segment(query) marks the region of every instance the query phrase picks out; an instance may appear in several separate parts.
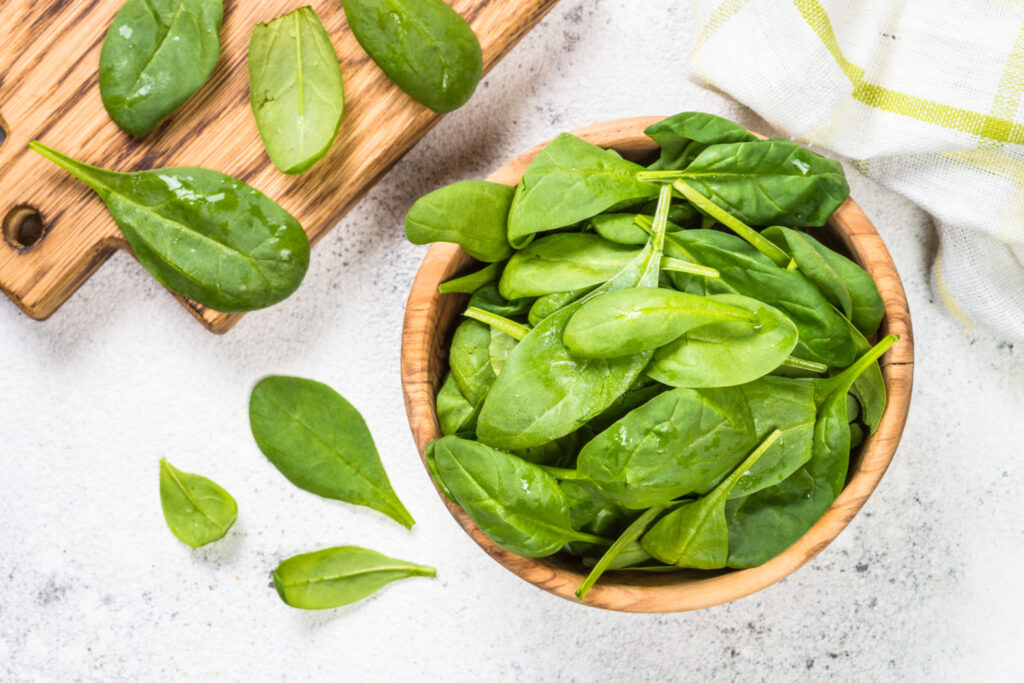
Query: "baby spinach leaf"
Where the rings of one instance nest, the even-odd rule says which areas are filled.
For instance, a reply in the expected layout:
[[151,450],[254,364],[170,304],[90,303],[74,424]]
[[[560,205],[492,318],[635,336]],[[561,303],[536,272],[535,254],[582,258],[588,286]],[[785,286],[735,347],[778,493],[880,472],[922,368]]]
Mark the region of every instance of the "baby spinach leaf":
[[[699,296],[663,288],[630,288],[607,293],[590,299],[580,307],[567,324],[563,339],[570,352],[587,358],[612,358],[661,347],[692,331],[701,340],[708,338],[701,333],[707,328],[731,331],[738,328],[740,336],[750,328],[749,336],[760,336],[774,321],[761,310],[769,308],[757,301],[740,297],[746,303],[738,305],[726,304],[726,295],[715,297]],[[791,328],[792,342],[796,343],[796,329],[778,312],[776,316]],[[725,332],[722,336],[726,345],[732,340]],[[773,347],[764,344],[758,351]]]
[[716,269],[720,274],[719,278],[700,278],[684,274],[670,274],[678,289],[695,293],[735,293],[757,299],[782,311],[798,328],[799,338],[793,353],[799,357],[837,367],[850,365],[855,356],[853,339],[846,321],[805,276],[797,271],[780,268],[740,238],[732,235],[712,230],[686,230],[672,235],[666,242],[669,255],[699,263]]
[[555,479],[540,467],[514,455],[488,447],[480,443],[446,435],[434,443],[433,457],[438,474],[455,499],[485,534],[504,549],[526,557],[542,557],[554,553],[571,540],[603,543],[600,538],[573,529],[566,498]]
[[223,14],[222,0],[127,0],[116,14],[104,40],[100,55],[99,72],[100,93],[104,106],[117,125],[130,134],[140,136],[147,134],[198,90],[210,76],[217,62],[220,49],[219,35]]
[[260,134],[271,161],[282,173],[297,174],[305,171],[325,155],[332,145],[340,126],[344,108],[343,80],[337,56],[323,23],[311,7],[305,6],[267,23],[256,24],[251,34],[248,59],[250,94],[250,102]]
[[703,151],[711,144],[752,141],[759,139],[736,123],[714,115],[700,112],[683,112],[663,120],[648,127],[644,133],[658,144],[661,149],[660,158],[648,167],[652,170],[676,170],[685,168]]
[[553,293],[538,297],[531,306],[528,315],[528,321],[534,328],[545,318],[569,304],[581,298],[594,289],[593,287]]
[[776,308],[746,296],[723,294],[697,298],[753,313],[753,320],[722,319],[688,330],[680,337],[657,350],[651,363],[645,371],[647,375],[664,384],[680,387],[734,386],[746,383],[767,374],[779,366],[792,352],[798,341],[798,331],[793,322]]
[[370,507],[387,515],[407,528],[411,528],[415,522],[393,491],[371,435],[362,416],[349,402],[325,384],[299,377],[271,376],[263,379],[253,389],[249,406],[250,426],[259,449],[285,477],[298,487],[324,497]]
[[489,282],[473,292],[467,304],[468,308],[474,308],[484,310],[494,314],[508,318],[513,318],[527,315],[534,302],[532,298],[505,299],[500,293],[496,282]]
[[200,475],[183,472],[175,468],[165,459],[160,460],[160,493],[161,505],[166,522],[176,537],[194,549],[220,539],[225,535],[237,519],[237,504],[233,497],[216,483]]
[[490,348],[491,331],[489,326],[476,320],[466,320],[457,327],[453,337],[449,357],[449,363],[453,377],[461,392],[472,405],[477,406],[481,404],[496,378],[490,361]]
[[866,338],[875,334],[884,316],[884,303],[871,276],[858,265],[849,259],[828,248],[810,235],[779,226],[773,226],[762,231],[763,235],[780,246],[786,246],[802,272],[838,307]]
[[540,238],[516,253],[509,260],[501,277],[498,289],[506,299],[543,296],[549,294],[583,289],[606,282],[632,262],[640,252],[636,247],[612,243],[592,233],[558,233]]
[[[862,418],[870,433],[874,433],[880,424],[885,408],[887,399],[884,379],[879,364],[875,362],[856,378],[850,390],[861,406]],[[853,337],[857,354],[867,353],[871,348],[871,343],[847,320]]]
[[353,34],[362,47],[395,84],[414,99],[438,113],[448,112],[457,109],[470,99],[482,75],[483,60],[479,42],[469,24],[442,0],[341,0]]
[[489,264],[481,269],[446,281],[439,285],[438,290],[440,294],[453,293],[473,294],[483,287],[498,280],[504,267],[504,263],[497,262]]
[[449,372],[439,390],[436,399],[436,409],[441,435],[453,435],[473,431],[475,427],[475,422],[480,406],[474,406],[462,393],[454,379],[453,374]]
[[798,144],[786,140],[772,139],[711,145],[701,152],[677,177],[744,223],[754,226],[781,225],[795,227],[823,225],[850,193],[841,164],[821,156]]
[[34,141],[28,146],[90,186],[103,199],[140,263],[160,282],[172,291],[220,311],[241,312],[263,308],[283,300],[298,288],[309,266],[309,242],[299,223],[285,210],[257,190],[229,176],[208,169],[188,167],[168,168],[129,173],[118,173],[86,165]]
[[623,159],[613,151],[605,150],[564,132],[544,148],[527,168],[516,190],[508,221],[508,241],[518,247],[523,246],[535,233],[564,227],[592,217],[613,207],[650,198],[658,194],[657,185],[637,180],[636,175],[643,167]]
[[477,180],[467,180],[454,183],[433,191],[417,200],[406,215],[405,226],[407,239],[415,245],[441,241],[459,244],[471,256],[483,262],[499,262],[513,254],[506,237],[508,214],[516,189],[505,185]]
[[725,512],[727,500],[731,491],[736,484],[756,463],[765,452],[781,435],[780,430],[773,430],[730,475],[709,493],[696,501],[685,503],[658,521],[642,537],[641,544],[644,549],[659,561],[683,568],[714,569],[725,567],[728,556],[728,529]]
[[485,399],[478,422],[478,438],[489,445],[510,450],[541,445],[574,431],[604,410],[631,386],[651,357],[649,352],[613,359],[579,359],[572,356],[562,341],[565,325],[586,299],[608,291],[637,286],[653,286],[657,285],[671,190],[666,185],[660,192],[660,201],[651,238],[635,259],[614,277],[585,298],[572,303],[545,318],[524,337],[510,354],[504,368]]
[[436,570],[432,567],[424,566],[389,557],[372,550],[355,546],[337,546],[294,556],[281,562],[273,573],[274,585],[282,601],[290,606],[309,610],[335,608],[353,603],[374,593],[386,585],[398,580],[414,577],[436,577]]
[[599,485],[603,491],[626,508],[641,509],[691,493],[709,490],[719,478],[731,470],[754,442],[754,424],[743,394],[735,387],[709,389],[674,389],[660,394],[630,412],[595,437],[581,449],[577,462],[577,470],[581,476]]
[[[599,236],[612,243],[628,245],[644,245],[648,238],[648,233],[637,224],[635,219],[638,214],[630,213],[608,213],[593,217],[590,221],[590,228]],[[678,226],[673,227],[670,223],[668,231],[679,230]]]

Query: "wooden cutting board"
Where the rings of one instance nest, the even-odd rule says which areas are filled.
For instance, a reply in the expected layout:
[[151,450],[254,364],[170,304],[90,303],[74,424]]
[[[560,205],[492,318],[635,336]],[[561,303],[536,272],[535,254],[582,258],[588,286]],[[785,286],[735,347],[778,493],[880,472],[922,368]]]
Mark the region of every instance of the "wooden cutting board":
[[[122,0],[0,0],[0,21],[5,37],[0,53],[0,124],[7,137],[0,145],[0,215],[3,219],[0,247],[0,287],[28,316],[45,320],[116,250],[127,246],[103,204],[86,186],[25,147],[33,138],[84,162],[120,171],[182,165],[207,166],[244,180],[277,201],[300,221],[315,244],[440,117],[396,88],[360,47],[347,27],[340,0],[226,0],[220,61],[204,88],[146,137],[137,139],[121,131],[103,109],[97,82],[99,52],[105,33]],[[299,176],[285,176],[272,166],[262,146],[248,102],[247,47],[252,27],[309,2],[323,20],[341,62],[347,105],[338,137],[328,155],[309,171]],[[450,0],[450,4],[470,23],[481,43],[486,73],[554,6],[557,0]],[[182,303],[209,329],[222,334],[241,319],[181,298]]]

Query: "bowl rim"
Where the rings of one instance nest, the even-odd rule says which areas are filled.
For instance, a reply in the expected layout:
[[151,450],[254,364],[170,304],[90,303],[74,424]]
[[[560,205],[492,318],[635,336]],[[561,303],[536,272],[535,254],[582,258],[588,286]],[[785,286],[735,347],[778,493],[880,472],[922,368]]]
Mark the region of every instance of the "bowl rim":
[[[839,497],[811,529],[778,556],[758,567],[714,572],[687,570],[660,574],[609,572],[591,589],[582,604],[613,610],[650,613],[686,611],[710,607],[747,596],[783,579],[821,552],[851,521],[874,490],[895,454],[907,417],[912,389],[914,356],[912,327],[906,296],[894,262],[874,226],[853,199],[848,197],[827,223],[849,253],[875,280],[886,306],[880,334],[899,333],[900,339],[880,360],[888,401],[878,430],[866,438]],[[403,324],[401,370],[404,398],[413,435],[423,466],[426,446],[440,435],[434,403],[439,378],[431,378],[431,369],[447,366],[447,353],[431,343],[446,312],[449,318],[457,296],[437,294],[437,285],[476,262],[454,243],[435,243],[428,249],[411,288]],[[445,506],[470,537],[495,560],[522,579],[558,596],[578,603],[573,592],[586,575],[560,556],[527,558],[508,552],[489,539],[463,510],[437,490]],[[657,145],[643,134],[644,128],[666,117],[624,118],[590,125],[571,132],[592,143],[633,157],[657,151]],[[488,177],[489,181],[515,185],[530,162],[549,141],[545,141],[516,156]]]

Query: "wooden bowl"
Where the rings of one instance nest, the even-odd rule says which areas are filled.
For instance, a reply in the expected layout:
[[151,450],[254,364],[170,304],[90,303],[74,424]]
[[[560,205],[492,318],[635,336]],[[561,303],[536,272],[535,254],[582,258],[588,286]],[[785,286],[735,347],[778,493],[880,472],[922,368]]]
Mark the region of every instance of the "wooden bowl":
[[[714,571],[682,570],[670,573],[608,572],[587,595],[585,605],[632,612],[673,612],[705,608],[747,596],[786,577],[825,548],[856,515],[881,478],[895,453],[906,419],[912,387],[913,347],[911,323],[904,289],[890,255],[871,222],[853,200],[848,198],[816,236],[854,258],[875,279],[886,306],[881,334],[897,333],[901,339],[880,360],[889,400],[879,428],[853,457],[846,487],[824,516],[798,541],[773,560],[753,569]],[[447,369],[448,344],[466,300],[465,295],[438,295],[438,284],[480,265],[454,244],[440,243],[430,246],[412,287],[405,314],[401,360],[405,402],[415,441],[422,457],[427,444],[441,436],[435,410],[435,396]],[[525,580],[556,595],[575,601],[574,591],[589,571],[574,558],[562,554],[540,559],[525,558],[506,551],[487,538],[462,509],[441,495],[444,504],[473,540],[498,562]],[[601,123],[574,131],[576,135],[635,160],[650,159],[658,147],[642,131],[663,117],[642,117]],[[490,175],[489,180],[514,185],[545,142],[523,153]]]

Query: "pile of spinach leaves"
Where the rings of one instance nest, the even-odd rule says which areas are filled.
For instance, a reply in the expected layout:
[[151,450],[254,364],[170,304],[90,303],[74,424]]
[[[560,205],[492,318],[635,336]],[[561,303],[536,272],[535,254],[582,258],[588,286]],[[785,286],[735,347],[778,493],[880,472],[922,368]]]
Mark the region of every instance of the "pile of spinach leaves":
[[412,207],[405,222],[411,242],[454,241],[488,265],[442,285],[441,291],[470,294],[464,320],[455,331],[449,354],[450,370],[435,400],[442,437],[430,444],[425,459],[440,491],[461,506],[486,535],[508,551],[533,558],[566,551],[594,569],[576,593],[581,600],[605,570],[662,571],[756,566],[772,559],[804,534],[831,505],[844,487],[852,449],[877,428],[885,406],[885,389],[877,359],[898,339],[890,335],[871,345],[885,311],[873,279],[851,260],[820,243],[805,228],[824,224],[850,193],[841,165],[786,139],[760,140],[732,122],[708,114],[687,112],[653,125],[645,132],[661,146],[661,156],[646,168],[566,133],[538,153],[515,189],[480,181],[463,181],[430,193]]

